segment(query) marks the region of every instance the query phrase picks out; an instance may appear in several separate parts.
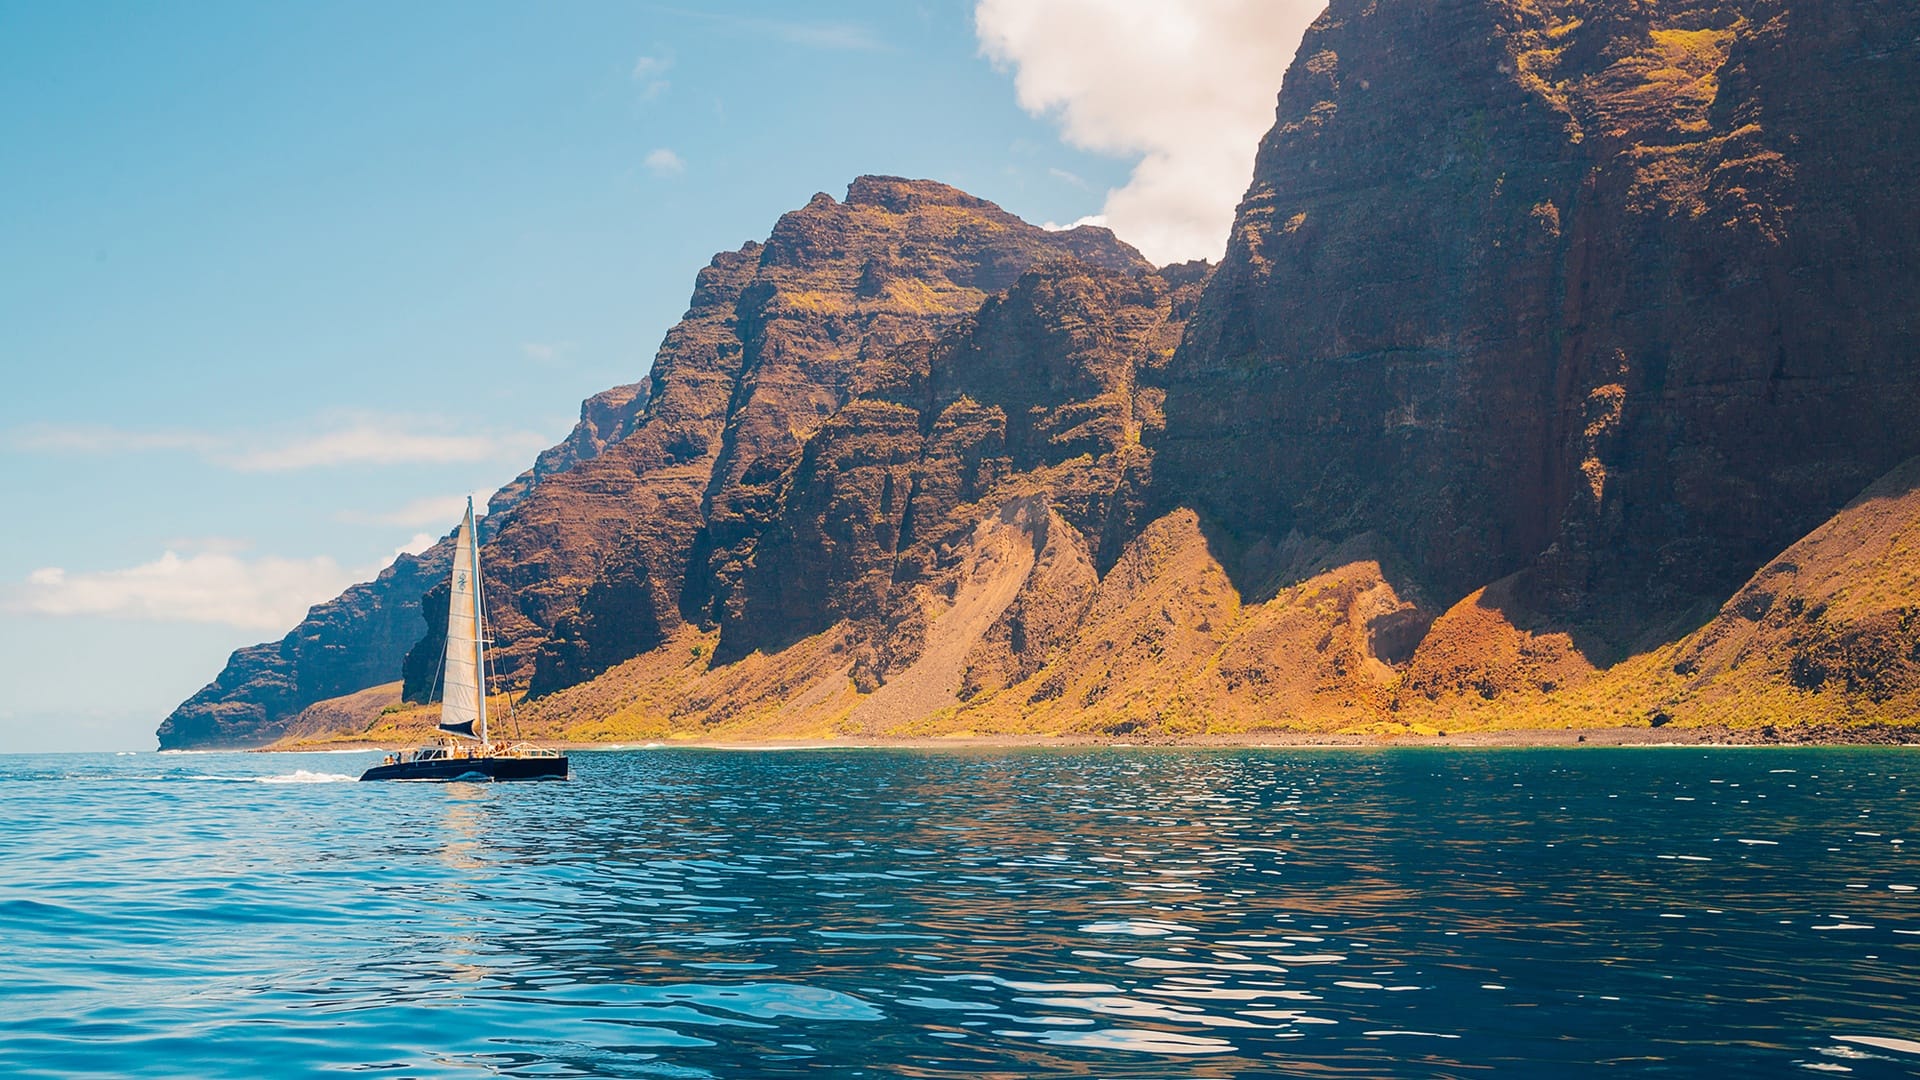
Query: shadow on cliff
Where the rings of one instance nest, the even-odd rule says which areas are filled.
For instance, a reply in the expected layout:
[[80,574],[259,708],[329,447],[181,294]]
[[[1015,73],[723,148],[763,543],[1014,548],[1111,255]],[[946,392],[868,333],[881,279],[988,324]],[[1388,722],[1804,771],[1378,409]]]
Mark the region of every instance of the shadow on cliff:
[[1392,543],[1376,532],[1368,531],[1338,540],[1306,534],[1295,528],[1277,540],[1264,534],[1249,535],[1237,532],[1204,510],[1192,508],[1210,553],[1225,573],[1245,605],[1259,605],[1325,572],[1362,560],[1379,563],[1382,578],[1402,596],[1427,610],[1435,610],[1433,589],[1413,569],[1410,561],[1402,557]]
[[1527,566],[1463,595],[1449,595],[1421,576],[1391,542],[1375,531],[1336,540],[1292,530],[1282,538],[1238,533],[1210,515],[1198,515],[1207,548],[1248,606],[1260,605],[1332,571],[1358,563],[1375,563],[1381,580],[1413,607],[1385,614],[1367,629],[1376,658],[1409,673],[1408,690],[1427,693],[1468,692],[1491,698],[1508,689],[1522,671],[1552,670],[1555,674],[1537,679],[1550,689],[1604,671],[1629,658],[1684,640],[1714,618],[1734,590],[1681,590],[1661,581],[1619,582],[1568,581],[1570,571],[1549,552]]
[[1624,662],[1685,640],[1716,616],[1726,597],[1691,596],[1649,585],[1633,588],[1616,585],[1583,593],[1580,607],[1555,606],[1554,599],[1568,595],[1554,588],[1555,578],[1538,565],[1490,583],[1450,606],[1434,623],[1406,670],[1400,689],[1403,702],[1414,696],[1433,701],[1476,698],[1491,702],[1513,695],[1520,708],[1551,702],[1557,693],[1588,684]]

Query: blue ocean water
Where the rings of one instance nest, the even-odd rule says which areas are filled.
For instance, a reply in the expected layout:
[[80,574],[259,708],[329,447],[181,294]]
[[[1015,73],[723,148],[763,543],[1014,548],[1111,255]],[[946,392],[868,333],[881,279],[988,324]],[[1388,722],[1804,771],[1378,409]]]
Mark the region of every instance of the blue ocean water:
[[1197,1077],[1770,1076],[1812,1071],[1870,1077],[1920,1075],[1920,759],[1908,750],[1548,750],[924,752],[654,750],[576,754],[570,784],[484,786],[350,783],[377,755],[0,755],[0,1075],[21,1076]]

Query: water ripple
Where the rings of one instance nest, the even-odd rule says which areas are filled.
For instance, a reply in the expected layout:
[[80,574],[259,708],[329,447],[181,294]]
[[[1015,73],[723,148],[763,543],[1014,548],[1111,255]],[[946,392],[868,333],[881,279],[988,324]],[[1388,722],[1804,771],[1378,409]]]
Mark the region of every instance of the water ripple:
[[1078,752],[749,754],[657,749],[580,755],[567,786],[357,785],[358,758],[261,755],[0,756],[0,979],[9,1003],[0,1049],[7,1076],[301,1076],[330,1074],[682,1077],[892,1075],[927,1077],[1575,1076],[1611,1072],[1764,1075],[1799,1069],[1862,1076],[1920,1076],[1920,868],[1905,851],[1920,828],[1900,751]]

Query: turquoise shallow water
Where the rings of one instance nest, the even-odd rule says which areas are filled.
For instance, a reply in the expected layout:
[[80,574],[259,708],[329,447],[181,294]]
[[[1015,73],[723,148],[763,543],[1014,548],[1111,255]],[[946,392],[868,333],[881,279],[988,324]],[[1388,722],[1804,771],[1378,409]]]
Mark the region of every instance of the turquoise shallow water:
[[1234,1077],[1920,1074],[1920,756],[1885,750],[1114,751],[1066,753],[748,752],[657,750],[579,754],[568,785],[367,785],[345,782],[378,755],[0,755],[0,1073],[9,1076]]

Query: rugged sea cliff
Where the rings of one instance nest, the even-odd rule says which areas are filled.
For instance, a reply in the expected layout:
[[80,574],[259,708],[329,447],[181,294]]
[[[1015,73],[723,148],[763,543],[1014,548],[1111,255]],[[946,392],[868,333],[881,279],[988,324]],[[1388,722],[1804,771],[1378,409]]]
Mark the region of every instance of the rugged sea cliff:
[[[1920,9],[1868,0],[1336,0],[1309,32],[1283,86],[1222,264],[1155,268],[1103,229],[1047,232],[943,184],[869,176],[782,217],[766,241],[714,257],[644,382],[590,399],[575,432],[492,500],[484,555],[505,680],[529,733],[572,738],[1450,730],[1489,726],[1704,725],[1785,736],[1897,725],[1920,707],[1920,338]],[[334,699],[402,679],[411,700],[429,695],[447,554],[438,547],[321,606],[281,642],[246,649],[160,728],[162,746],[256,745],[284,735],[389,737],[427,723],[392,690]]]

